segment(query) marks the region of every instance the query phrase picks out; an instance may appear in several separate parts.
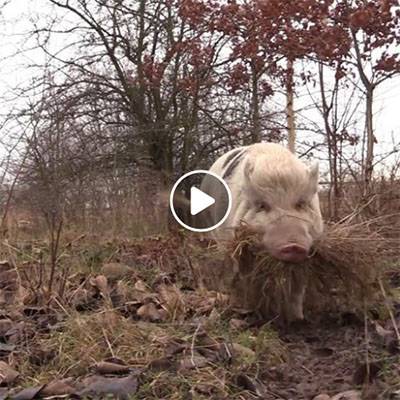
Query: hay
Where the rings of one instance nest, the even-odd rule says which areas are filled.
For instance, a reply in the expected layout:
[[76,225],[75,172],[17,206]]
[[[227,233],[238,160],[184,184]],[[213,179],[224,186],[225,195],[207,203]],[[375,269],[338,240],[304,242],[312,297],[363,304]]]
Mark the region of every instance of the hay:
[[385,238],[371,228],[371,221],[367,223],[339,223],[327,225],[324,234],[314,245],[311,256],[304,262],[300,264],[285,263],[273,258],[260,247],[259,235],[244,224],[236,230],[235,238],[228,248],[236,273],[231,286],[233,306],[259,312],[265,319],[277,316],[290,321],[292,312],[291,296],[298,285],[305,283],[307,288],[305,297],[304,310],[308,313],[330,309],[346,308],[353,311],[362,309],[366,304],[376,300],[379,294],[379,281],[386,263],[398,249],[398,243]]

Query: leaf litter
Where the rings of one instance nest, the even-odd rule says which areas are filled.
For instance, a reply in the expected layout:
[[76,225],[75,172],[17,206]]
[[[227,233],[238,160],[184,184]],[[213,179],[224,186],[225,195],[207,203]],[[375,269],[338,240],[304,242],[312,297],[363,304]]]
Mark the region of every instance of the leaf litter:
[[[110,257],[96,269],[82,265],[67,278],[63,297],[55,296],[47,302],[42,290],[32,290],[35,277],[16,273],[19,267],[7,261],[0,262],[0,274],[6,273],[1,288],[7,291],[0,315],[0,356],[1,398],[30,399],[55,397],[92,398],[104,397],[142,399],[180,398],[213,399],[312,399],[317,397],[327,399],[358,399],[361,395],[387,398],[398,389],[400,370],[397,363],[398,338],[392,321],[400,322],[400,308],[395,297],[391,297],[392,317],[381,302],[371,304],[365,313],[356,308],[319,311],[312,315],[312,320],[296,326],[283,325],[273,318],[269,319],[249,307],[232,307],[228,290],[235,276],[225,254],[211,244],[171,235],[114,243],[115,250],[110,251],[110,243],[104,245],[115,258]],[[81,264],[83,250],[79,249],[73,256]],[[399,272],[392,267],[391,277]]]

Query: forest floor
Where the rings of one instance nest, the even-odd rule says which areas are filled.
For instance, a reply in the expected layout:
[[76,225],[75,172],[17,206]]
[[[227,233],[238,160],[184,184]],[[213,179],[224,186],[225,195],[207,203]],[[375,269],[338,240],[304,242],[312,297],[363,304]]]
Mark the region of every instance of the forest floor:
[[[80,237],[67,243],[60,251],[54,288],[59,295],[49,298],[46,287],[49,277],[43,262],[48,246],[43,242],[4,243],[0,272],[0,398],[26,399],[47,398],[194,399],[282,399],[286,400],[317,399],[400,399],[400,369],[397,325],[400,321],[400,304],[392,299],[390,306],[376,305],[363,314],[353,311],[307,315],[307,322],[283,326],[273,321],[263,321],[247,310],[231,310],[227,295],[199,287],[197,255],[210,250],[197,244],[185,247],[180,236],[157,236],[138,240],[105,242],[92,238]],[[396,291],[397,272],[392,270],[391,279],[392,292]]]

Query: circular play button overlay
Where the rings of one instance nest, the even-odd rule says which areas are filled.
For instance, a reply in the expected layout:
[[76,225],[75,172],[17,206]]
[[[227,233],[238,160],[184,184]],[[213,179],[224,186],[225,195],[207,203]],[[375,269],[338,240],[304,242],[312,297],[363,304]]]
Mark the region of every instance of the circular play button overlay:
[[206,170],[195,170],[184,175],[177,180],[172,189],[170,195],[170,209],[175,219],[180,225],[189,230],[196,232],[208,232],[220,226],[227,218],[231,209],[232,203],[232,197],[229,187],[223,179],[214,173]]

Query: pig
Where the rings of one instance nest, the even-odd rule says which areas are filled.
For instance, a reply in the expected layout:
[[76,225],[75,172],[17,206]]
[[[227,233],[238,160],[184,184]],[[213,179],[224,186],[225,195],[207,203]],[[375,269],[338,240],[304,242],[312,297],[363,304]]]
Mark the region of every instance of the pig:
[[[224,179],[230,188],[232,195],[232,209],[224,224],[210,233],[217,242],[222,243],[232,238],[237,227],[244,222],[260,232],[262,247],[276,259],[291,263],[300,263],[308,257],[313,243],[323,232],[323,225],[318,196],[318,163],[308,166],[283,146],[273,143],[259,143],[237,148],[218,158],[210,170]],[[303,306],[305,291],[305,283],[300,278],[291,291],[290,300],[292,312],[292,319],[304,319]],[[216,187],[206,176],[201,185],[201,189],[216,199],[216,208],[207,217],[210,224],[218,222],[212,219],[221,214],[217,208],[227,206],[218,200],[221,196],[220,187]]]

